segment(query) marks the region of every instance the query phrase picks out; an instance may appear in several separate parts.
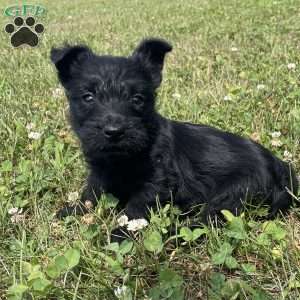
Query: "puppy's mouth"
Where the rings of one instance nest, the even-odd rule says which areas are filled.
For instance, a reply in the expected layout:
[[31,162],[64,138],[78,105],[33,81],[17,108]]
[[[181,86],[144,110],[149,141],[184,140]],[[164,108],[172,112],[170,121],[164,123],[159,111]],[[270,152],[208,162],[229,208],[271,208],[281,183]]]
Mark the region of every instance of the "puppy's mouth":
[[103,155],[105,157],[113,159],[125,159],[131,156],[130,151],[128,151],[125,149],[121,147],[115,146],[105,146],[101,151],[101,155]]
[[122,147],[120,145],[114,144],[110,144],[106,145],[101,149],[105,152],[122,152]]
[[118,141],[114,141],[106,142],[103,146],[101,150],[106,153],[117,154],[121,153],[126,152],[124,149],[124,145],[122,148],[122,140]]

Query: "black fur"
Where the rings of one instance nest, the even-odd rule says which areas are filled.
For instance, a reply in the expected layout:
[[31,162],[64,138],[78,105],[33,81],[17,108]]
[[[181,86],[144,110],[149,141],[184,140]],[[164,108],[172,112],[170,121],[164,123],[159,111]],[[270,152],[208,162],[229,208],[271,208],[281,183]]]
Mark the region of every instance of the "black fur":
[[[297,193],[298,185],[295,174],[291,166],[277,158],[269,151],[253,141],[204,125],[197,125],[169,120],[158,114],[155,110],[156,90],[160,85],[165,54],[173,49],[166,41],[157,39],[143,40],[130,57],[96,56],[87,46],[69,46],[59,49],[52,49],[51,58],[57,69],[59,78],[66,91],[70,106],[71,125],[81,141],[83,151],[90,170],[87,185],[82,196],[82,202],[89,199],[95,204],[102,192],[109,192],[119,199],[121,206],[125,208],[125,213],[131,218],[145,217],[149,207],[155,207],[157,195],[162,204],[171,199],[184,210],[195,204],[206,204],[205,216],[214,215],[224,208],[238,213],[242,207],[242,202],[247,198],[258,198],[271,205],[272,216],[279,210],[286,210],[292,204],[292,197],[287,190],[293,193]],[[61,217],[74,212],[78,207],[67,207],[58,212]]]

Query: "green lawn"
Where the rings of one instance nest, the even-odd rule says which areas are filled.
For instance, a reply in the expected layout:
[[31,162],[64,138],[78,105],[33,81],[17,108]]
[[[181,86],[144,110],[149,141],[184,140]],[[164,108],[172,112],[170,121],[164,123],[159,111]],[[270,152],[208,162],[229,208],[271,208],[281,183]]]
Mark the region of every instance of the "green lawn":
[[[97,53],[121,55],[129,55],[143,37],[152,36],[165,38],[173,44],[174,50],[167,57],[163,83],[159,93],[157,107],[164,116],[179,120],[209,124],[257,140],[283,159],[292,161],[300,174],[300,80],[300,0],[184,0],[163,1],[159,0],[115,0],[42,1],[48,14],[38,20],[46,26],[38,48],[21,47],[17,49],[11,48],[8,34],[1,30],[0,86],[0,299],[136,299],[140,300],[219,299],[300,299],[300,210],[294,207],[289,214],[268,222],[262,218],[266,213],[266,208],[251,208],[241,217],[233,217],[225,212],[226,224],[222,227],[211,226],[193,232],[188,228],[190,220],[178,221],[178,210],[168,206],[152,217],[149,226],[136,234],[136,238],[119,245],[109,243],[110,232],[117,224],[118,213],[114,209],[115,201],[109,196],[104,196],[96,211],[82,218],[70,217],[63,221],[55,220],[55,212],[67,201],[75,200],[82,189],[86,172],[78,141],[71,131],[68,122],[67,101],[62,93],[49,58],[50,49],[67,41],[71,43],[86,43]],[[181,237],[176,238],[169,233],[169,227],[175,224]],[[12,19],[2,15],[2,28]],[[11,3],[0,0],[1,9]]]

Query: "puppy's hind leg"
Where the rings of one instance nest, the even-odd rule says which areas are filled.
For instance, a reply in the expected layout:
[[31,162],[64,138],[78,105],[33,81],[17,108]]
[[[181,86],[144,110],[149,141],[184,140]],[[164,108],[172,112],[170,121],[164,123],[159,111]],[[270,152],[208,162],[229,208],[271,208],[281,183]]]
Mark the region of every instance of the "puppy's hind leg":
[[273,191],[271,206],[271,208],[270,212],[268,216],[270,218],[274,218],[278,212],[286,212],[293,202],[293,196],[287,191],[289,190],[279,190],[277,189]]
[[278,174],[283,174],[278,180],[280,185],[274,189],[272,194],[271,205],[271,210],[269,215],[272,219],[279,211],[284,212],[293,204],[293,200],[297,196],[299,184],[295,172],[289,164],[285,164],[280,166],[282,168],[278,172]]
[[247,198],[247,191],[243,189],[234,187],[228,189],[222,193],[214,197],[208,202],[207,206],[204,210],[203,215],[203,223],[207,223],[215,220],[216,217],[221,216],[221,210],[228,210],[236,216],[240,215],[243,210],[244,202]]

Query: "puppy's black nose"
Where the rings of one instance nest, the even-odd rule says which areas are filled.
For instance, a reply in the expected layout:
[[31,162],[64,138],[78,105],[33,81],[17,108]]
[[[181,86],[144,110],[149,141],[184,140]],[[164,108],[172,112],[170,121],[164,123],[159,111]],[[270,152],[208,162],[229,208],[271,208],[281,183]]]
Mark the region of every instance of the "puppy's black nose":
[[108,139],[116,140],[121,138],[123,136],[124,132],[124,128],[120,126],[116,126],[110,125],[109,126],[105,126],[103,130],[104,132],[105,137]]

